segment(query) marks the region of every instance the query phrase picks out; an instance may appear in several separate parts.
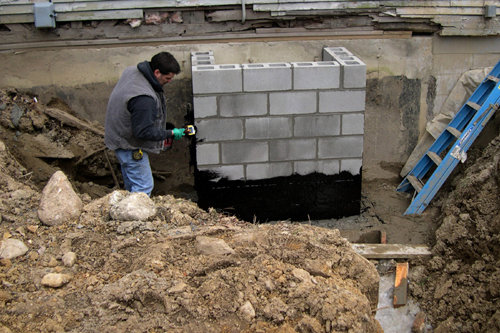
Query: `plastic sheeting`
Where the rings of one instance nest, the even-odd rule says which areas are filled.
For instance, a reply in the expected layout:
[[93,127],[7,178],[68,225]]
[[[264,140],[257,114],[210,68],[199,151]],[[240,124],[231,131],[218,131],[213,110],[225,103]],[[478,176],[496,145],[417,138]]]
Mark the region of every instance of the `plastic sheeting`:
[[440,113],[433,119],[427,123],[425,132],[410,155],[406,163],[400,173],[400,177],[405,177],[413,168],[447,126],[461,108],[484,79],[491,71],[493,67],[488,68],[472,70],[465,72],[460,78],[450,93],[442,107]]

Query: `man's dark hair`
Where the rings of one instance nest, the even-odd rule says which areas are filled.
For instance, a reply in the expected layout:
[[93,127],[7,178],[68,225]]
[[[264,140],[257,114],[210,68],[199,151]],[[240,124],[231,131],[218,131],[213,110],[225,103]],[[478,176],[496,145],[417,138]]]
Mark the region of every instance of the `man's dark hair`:
[[180,66],[176,59],[168,52],[160,52],[152,57],[150,64],[150,66],[153,72],[157,69],[164,75],[171,73],[175,74],[179,74],[181,70],[180,71]]

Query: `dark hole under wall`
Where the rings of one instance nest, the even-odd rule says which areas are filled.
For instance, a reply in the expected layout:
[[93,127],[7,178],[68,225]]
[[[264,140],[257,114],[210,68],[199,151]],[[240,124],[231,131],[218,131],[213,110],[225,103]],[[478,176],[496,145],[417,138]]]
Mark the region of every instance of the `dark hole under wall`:
[[218,175],[205,171],[196,171],[195,176],[195,184],[200,208],[207,209],[211,207],[225,211],[243,220],[250,222],[262,222],[280,220],[303,221],[346,217],[360,214],[361,190],[361,174],[354,176],[347,172],[342,172],[336,175],[327,175],[316,173],[303,176],[297,175],[260,180],[246,181],[230,181],[226,179],[222,179],[216,182],[212,181]]

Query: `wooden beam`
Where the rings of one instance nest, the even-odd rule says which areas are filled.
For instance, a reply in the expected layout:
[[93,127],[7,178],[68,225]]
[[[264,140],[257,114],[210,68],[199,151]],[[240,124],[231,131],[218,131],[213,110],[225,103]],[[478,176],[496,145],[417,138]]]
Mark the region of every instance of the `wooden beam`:
[[[213,22],[236,21],[241,21],[243,16],[242,15],[242,10],[233,9],[235,10],[221,10],[213,12],[206,16]],[[246,13],[246,20],[253,20],[272,19],[272,18],[269,12],[255,12],[249,9]]]
[[27,23],[34,23],[34,14],[19,14],[17,15],[0,15],[0,24],[8,24]]
[[364,257],[368,259],[391,259],[406,258],[427,257],[431,255],[430,248],[426,245],[415,245],[393,244],[352,244],[353,249],[359,254]]
[[124,19],[143,18],[143,9],[134,9],[132,10],[120,10],[98,11],[78,12],[58,13],[56,20],[58,22],[76,21],[99,20],[113,20]]
[[95,128],[91,125],[59,109],[53,108],[47,108],[43,111],[49,116],[58,120],[65,125],[66,125],[84,130],[87,130],[104,137],[104,132],[100,130]]
[[398,39],[411,37],[411,31],[396,32],[379,34],[371,34],[361,33],[358,35],[339,35],[325,34],[317,35],[313,32],[305,34],[266,34],[244,33],[235,34],[229,33],[225,34],[197,36],[179,36],[156,38],[143,38],[121,39],[115,38],[86,40],[61,40],[40,42],[20,43],[0,44],[0,50],[53,49],[61,48],[90,47],[115,47],[118,45],[168,45],[214,43],[241,42],[258,42],[281,41],[329,40],[360,39]]
[[395,308],[406,305],[407,301],[408,274],[409,266],[408,262],[403,263],[397,263],[396,270],[395,284],[394,293],[394,302],[393,304]]
[[452,7],[448,8],[438,7],[422,7],[406,8],[404,7],[395,9],[398,15],[411,15],[415,16],[426,15],[465,15],[484,16],[484,9],[481,7],[467,7],[462,6],[458,7]]

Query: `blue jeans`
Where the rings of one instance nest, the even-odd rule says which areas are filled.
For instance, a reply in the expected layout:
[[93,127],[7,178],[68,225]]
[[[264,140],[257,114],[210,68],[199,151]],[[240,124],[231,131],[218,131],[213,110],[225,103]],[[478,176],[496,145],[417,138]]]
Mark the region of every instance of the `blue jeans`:
[[140,160],[134,160],[132,157],[132,151],[130,150],[116,149],[115,153],[120,163],[125,189],[130,192],[144,192],[149,196],[154,186],[154,182],[150,165],[148,154],[143,151],[143,158]]

